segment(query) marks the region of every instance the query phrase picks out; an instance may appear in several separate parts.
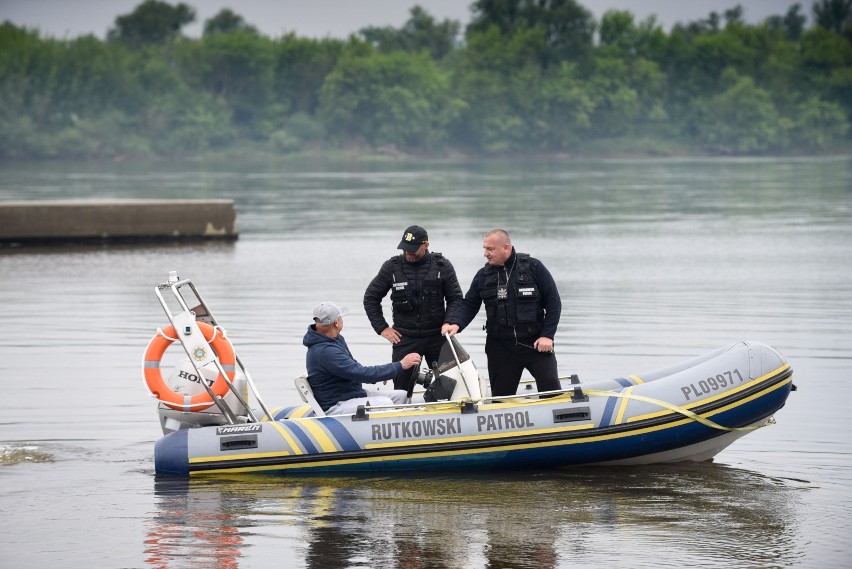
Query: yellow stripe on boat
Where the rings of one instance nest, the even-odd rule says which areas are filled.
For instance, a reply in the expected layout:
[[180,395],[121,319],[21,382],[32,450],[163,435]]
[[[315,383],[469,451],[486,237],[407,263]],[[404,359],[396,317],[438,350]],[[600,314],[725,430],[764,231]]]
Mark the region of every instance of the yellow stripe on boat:
[[261,458],[284,456],[291,456],[291,453],[284,451],[274,451],[276,452],[252,453],[239,454],[220,456],[213,456],[189,458],[188,461],[191,464],[200,463],[215,462]]
[[[630,397],[628,397],[632,392],[635,386],[632,386],[627,388],[621,393],[625,396],[620,403],[618,412],[615,419],[614,424],[621,424],[623,420]],[[585,391],[584,393],[589,394],[589,391]],[[614,397],[615,392],[612,392]]]
[[288,418],[288,419],[303,418],[307,416],[312,410],[312,407],[309,405],[304,405],[292,411]]
[[340,450],[339,446],[330,438],[326,430],[315,420],[308,419],[304,421],[298,421],[298,425],[304,427],[313,437],[324,453],[328,453],[338,451]]

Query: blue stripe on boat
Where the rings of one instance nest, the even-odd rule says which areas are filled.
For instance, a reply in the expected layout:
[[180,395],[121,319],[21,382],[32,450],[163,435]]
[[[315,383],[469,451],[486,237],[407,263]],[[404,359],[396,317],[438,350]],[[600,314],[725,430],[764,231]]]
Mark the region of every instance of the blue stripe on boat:
[[330,417],[319,418],[319,422],[327,429],[343,451],[359,450],[361,448],[350,433],[341,423],[338,419]]
[[290,430],[304,447],[307,454],[320,453],[322,452],[314,443],[309,434],[305,432],[301,426],[296,424],[297,423],[286,421],[288,422],[279,422]]
[[612,420],[613,414],[617,405],[618,398],[614,397],[609,397],[606,402],[605,407],[602,414],[599,427],[611,426]]

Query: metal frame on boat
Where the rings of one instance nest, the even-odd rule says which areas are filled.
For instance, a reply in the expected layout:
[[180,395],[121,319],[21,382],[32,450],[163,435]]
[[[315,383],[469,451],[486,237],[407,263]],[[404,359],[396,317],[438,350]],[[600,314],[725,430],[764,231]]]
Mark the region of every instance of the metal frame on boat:
[[[259,472],[273,474],[495,469],[538,469],[595,464],[639,464],[710,459],[741,436],[773,422],[773,414],[783,406],[793,386],[791,367],[775,348],[755,342],[737,342],[691,360],[643,374],[583,383],[574,376],[565,379],[566,389],[541,393],[524,390],[513,396],[487,397],[485,383],[456,337],[448,338],[446,359],[434,372],[457,383],[450,400],[381,407],[361,407],[352,415],[325,416],[313,400],[306,377],[295,379],[304,404],[269,410],[237,354],[235,370],[225,369],[197,322],[204,322],[227,338],[193,284],[174,275],[155,289],[176,336],[189,358],[194,377],[208,380],[192,382],[209,406],[200,410],[199,394],[182,393],[186,406],[152,391],[150,376],[159,376],[159,362],[145,358],[145,379],[157,400],[164,436],[155,444],[155,469],[157,476],[190,476],[223,473]],[[161,292],[171,289],[180,310],[171,311]],[[193,309],[182,296],[182,287],[198,302]],[[263,413],[250,410],[249,389]],[[217,381],[227,381],[229,391],[214,390]],[[182,387],[171,379],[171,387]]]

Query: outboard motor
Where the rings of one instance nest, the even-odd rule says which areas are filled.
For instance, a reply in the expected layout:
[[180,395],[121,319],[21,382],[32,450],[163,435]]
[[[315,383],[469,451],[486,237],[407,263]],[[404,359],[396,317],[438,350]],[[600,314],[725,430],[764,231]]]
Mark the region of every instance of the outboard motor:
[[[172,409],[160,402],[158,409],[162,430],[166,434],[182,429],[213,425],[223,425],[229,423],[217,405],[212,405],[204,410],[188,412]],[[189,397],[206,392],[200,381],[205,381],[208,387],[212,386],[218,375],[217,369],[212,366],[202,367],[203,378],[199,378],[198,373],[188,357],[175,368],[165,383],[175,392]],[[239,400],[233,393],[229,392],[223,398],[225,404],[239,416],[246,413],[245,408]],[[242,396],[244,401],[248,399],[248,387],[246,379],[238,373],[233,382],[234,386]]]

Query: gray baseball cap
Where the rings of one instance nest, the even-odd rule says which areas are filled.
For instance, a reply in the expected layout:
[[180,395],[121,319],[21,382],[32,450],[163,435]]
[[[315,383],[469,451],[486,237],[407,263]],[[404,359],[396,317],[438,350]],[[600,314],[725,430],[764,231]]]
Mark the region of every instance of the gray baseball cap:
[[313,314],[314,319],[320,324],[326,326],[330,325],[336,321],[340,317],[347,315],[349,311],[347,307],[341,307],[334,303],[330,302],[324,302],[315,307]]

